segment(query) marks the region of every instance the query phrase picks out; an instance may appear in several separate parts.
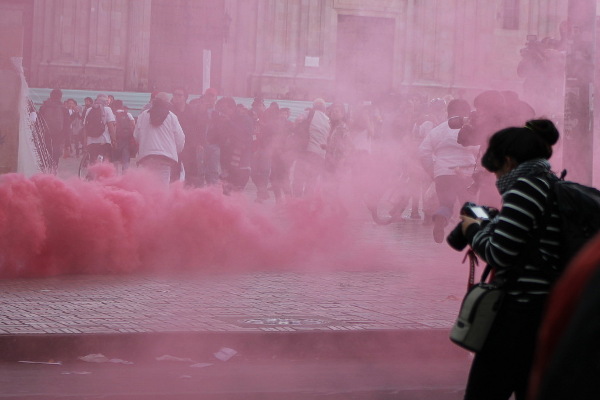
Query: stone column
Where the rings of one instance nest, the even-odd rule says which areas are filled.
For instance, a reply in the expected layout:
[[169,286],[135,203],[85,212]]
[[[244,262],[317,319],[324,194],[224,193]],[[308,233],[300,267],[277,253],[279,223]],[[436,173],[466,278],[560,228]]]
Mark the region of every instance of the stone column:
[[150,50],[150,33],[151,11],[152,0],[136,0],[128,2],[128,28],[127,43],[122,43],[126,50],[125,89],[135,91],[148,90]]
[[19,137],[19,122],[20,116],[19,103],[21,83],[20,75],[16,72],[8,56],[4,54],[0,54],[0,87],[2,87],[0,94],[0,173],[17,172]]
[[19,102],[21,86],[21,79],[9,57],[21,57],[23,53],[23,10],[19,4],[5,4],[0,7],[0,85],[1,89],[0,94],[0,173],[17,172],[19,137],[19,123],[20,117]]

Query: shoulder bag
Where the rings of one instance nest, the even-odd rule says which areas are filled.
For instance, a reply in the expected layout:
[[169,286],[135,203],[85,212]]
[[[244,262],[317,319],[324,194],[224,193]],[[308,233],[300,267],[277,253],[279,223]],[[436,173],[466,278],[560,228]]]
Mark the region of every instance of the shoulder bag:
[[485,282],[491,270],[491,266],[487,265],[478,284],[474,284],[474,272],[477,258],[473,250],[469,250],[464,258],[468,257],[470,264],[470,270],[468,290],[462,302],[458,316],[450,333],[450,340],[459,346],[471,351],[476,352],[480,351],[484,345],[504,297],[505,292],[499,284]]

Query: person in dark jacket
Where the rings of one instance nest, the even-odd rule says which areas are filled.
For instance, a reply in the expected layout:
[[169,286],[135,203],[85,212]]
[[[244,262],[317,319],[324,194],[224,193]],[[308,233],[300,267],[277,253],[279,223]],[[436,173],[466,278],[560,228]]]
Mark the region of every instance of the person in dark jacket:
[[186,89],[182,87],[176,87],[173,91],[170,105],[172,111],[177,117],[185,135],[185,145],[183,150],[180,155],[180,163],[184,166],[186,184],[192,187],[200,187],[204,185],[200,181],[200,169],[198,165],[197,154],[201,138],[197,111],[187,101],[188,97],[188,93]]
[[505,295],[491,330],[481,351],[476,354],[472,364],[464,399],[508,400],[514,392],[516,400],[525,399],[538,330],[544,306],[559,265],[560,236],[559,217],[555,201],[548,201],[552,180],[558,179],[551,171],[548,160],[552,154],[552,147],[558,140],[559,134],[553,123],[547,120],[532,120],[525,127],[504,129],[497,132],[490,138],[487,149],[482,159],[482,165],[497,176],[496,186],[502,196],[502,207],[498,215],[486,224],[467,216],[462,216],[462,231],[471,247],[477,255],[490,265],[495,273],[493,281],[504,288]]
[[44,132],[44,140],[52,159],[52,169],[56,172],[60,158],[63,153],[64,146],[67,140],[70,123],[70,118],[69,113],[62,101],[62,91],[59,89],[53,89],[50,94],[50,97],[45,101],[40,108],[40,115],[46,128]]

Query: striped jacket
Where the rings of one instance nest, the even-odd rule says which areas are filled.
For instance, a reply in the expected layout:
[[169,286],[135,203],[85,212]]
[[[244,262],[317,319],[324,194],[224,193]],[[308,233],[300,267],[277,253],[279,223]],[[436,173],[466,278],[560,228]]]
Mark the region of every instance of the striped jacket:
[[[556,202],[548,202],[548,196],[551,190],[549,178],[543,177],[523,177],[518,179],[512,187],[503,194],[503,206],[498,216],[482,227],[472,223],[467,232],[467,239],[478,256],[495,268],[496,278],[505,280],[509,295],[546,295],[555,278],[559,263],[560,237],[560,222]],[[545,216],[550,213],[549,219]]]

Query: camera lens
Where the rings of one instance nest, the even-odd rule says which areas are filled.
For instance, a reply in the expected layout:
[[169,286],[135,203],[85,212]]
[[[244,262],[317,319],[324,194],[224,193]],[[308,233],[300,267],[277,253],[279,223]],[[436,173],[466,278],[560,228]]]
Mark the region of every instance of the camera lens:
[[459,223],[448,235],[446,239],[447,243],[454,249],[458,251],[462,251],[468,244],[466,237],[462,234],[462,223]]

